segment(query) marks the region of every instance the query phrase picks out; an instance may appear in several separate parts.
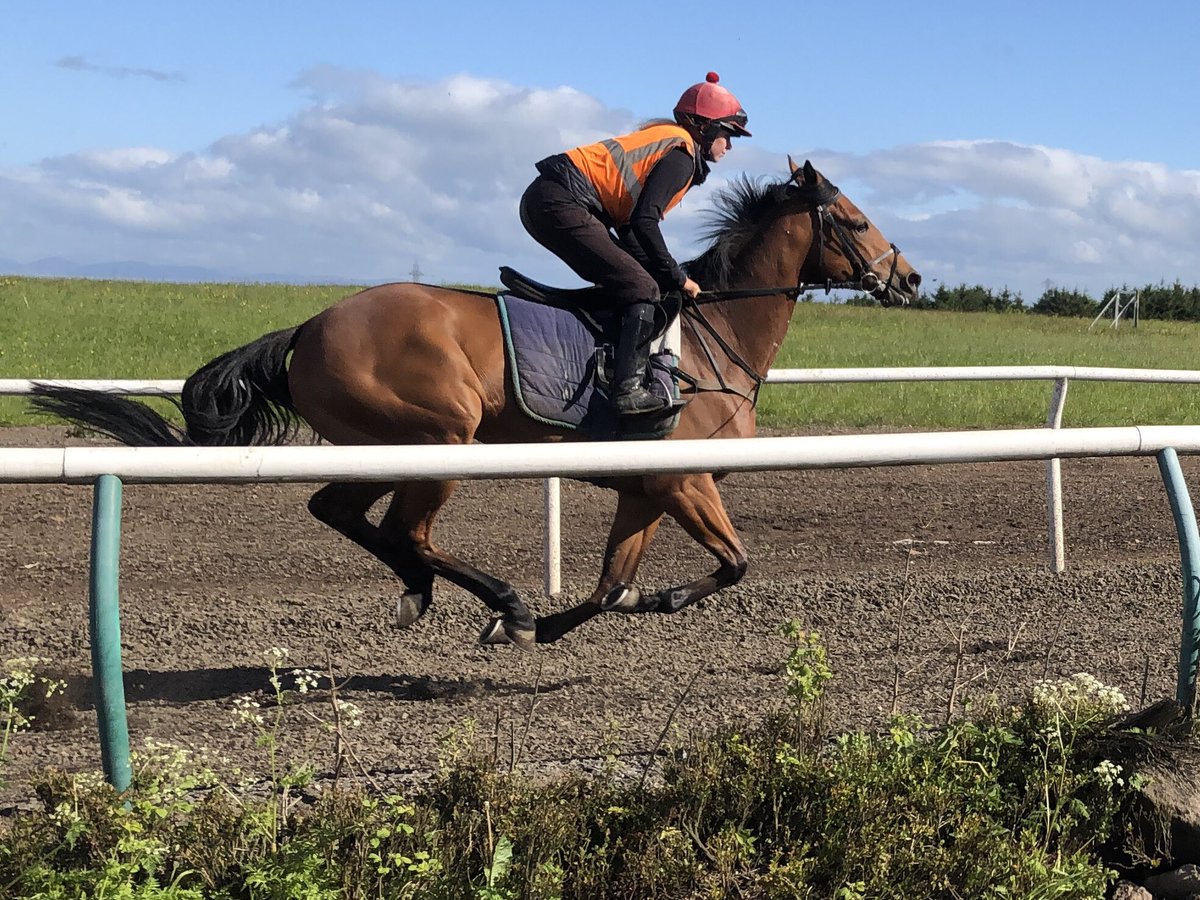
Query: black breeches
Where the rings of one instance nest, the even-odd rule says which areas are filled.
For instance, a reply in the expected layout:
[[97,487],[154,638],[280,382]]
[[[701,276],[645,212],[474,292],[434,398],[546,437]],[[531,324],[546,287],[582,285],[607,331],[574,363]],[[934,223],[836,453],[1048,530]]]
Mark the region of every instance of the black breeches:
[[658,302],[661,294],[655,280],[638,261],[620,246],[604,223],[578,201],[567,189],[543,176],[538,176],[525,192],[520,202],[520,218],[525,229],[537,242],[556,255],[584,280],[602,286],[615,302],[622,305],[640,301]]

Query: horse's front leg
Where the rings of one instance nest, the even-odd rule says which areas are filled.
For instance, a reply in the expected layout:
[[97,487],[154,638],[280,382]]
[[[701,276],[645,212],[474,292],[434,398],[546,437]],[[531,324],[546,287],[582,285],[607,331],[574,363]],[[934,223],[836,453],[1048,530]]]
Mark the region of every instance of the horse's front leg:
[[613,523],[610,529],[601,575],[596,588],[588,600],[574,607],[555,614],[541,617],[537,620],[537,643],[551,643],[606,609],[621,608],[612,604],[619,602],[636,607],[640,594],[631,586],[641,560],[661,520],[662,506],[639,492],[620,491]]
[[660,502],[665,512],[673,517],[687,533],[718,560],[720,566],[710,574],[689,583],[660,591],[654,597],[657,602],[648,602],[653,598],[643,598],[637,611],[650,610],[666,613],[673,613],[723,588],[737,583],[743,578],[748,567],[746,552],[727,514],[711,473],[679,476],[658,476],[647,479],[648,493]]

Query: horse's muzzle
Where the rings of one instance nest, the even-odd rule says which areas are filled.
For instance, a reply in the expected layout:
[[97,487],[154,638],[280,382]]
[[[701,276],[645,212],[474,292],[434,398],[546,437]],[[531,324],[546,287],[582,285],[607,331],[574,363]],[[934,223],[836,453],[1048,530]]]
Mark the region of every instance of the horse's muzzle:
[[887,283],[882,282],[878,275],[872,272],[865,273],[861,281],[862,289],[879,301],[881,306],[885,307],[910,305],[911,301],[919,295],[919,287],[921,283],[921,276],[914,271],[907,274],[899,284],[893,284],[890,278]]

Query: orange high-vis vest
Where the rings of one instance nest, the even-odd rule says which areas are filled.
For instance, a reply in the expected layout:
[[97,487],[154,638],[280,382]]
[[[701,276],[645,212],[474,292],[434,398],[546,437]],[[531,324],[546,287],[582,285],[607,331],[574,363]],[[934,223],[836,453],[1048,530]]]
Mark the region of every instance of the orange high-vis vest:
[[[686,130],[674,124],[659,124],[646,127],[632,133],[569,150],[566,155],[595,188],[604,210],[615,228],[627,224],[650,171],[666,154],[681,146],[694,158],[697,150],[692,138]],[[664,210],[663,214],[678,204],[691,184],[691,180],[673,197]]]

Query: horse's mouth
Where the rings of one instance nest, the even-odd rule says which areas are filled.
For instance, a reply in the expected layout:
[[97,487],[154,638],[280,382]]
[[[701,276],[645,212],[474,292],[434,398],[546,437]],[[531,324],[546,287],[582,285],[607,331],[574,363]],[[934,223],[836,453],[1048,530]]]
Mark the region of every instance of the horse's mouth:
[[884,307],[899,306],[907,306],[919,296],[921,279],[920,275],[914,271],[910,273],[898,282],[894,284],[890,282],[881,285],[870,294]]

